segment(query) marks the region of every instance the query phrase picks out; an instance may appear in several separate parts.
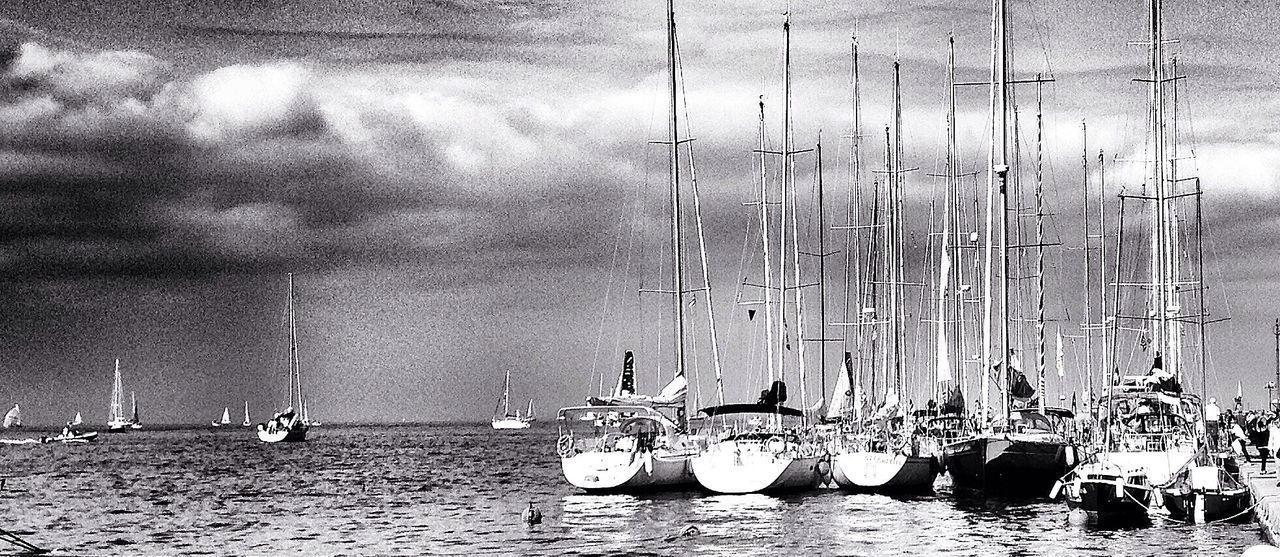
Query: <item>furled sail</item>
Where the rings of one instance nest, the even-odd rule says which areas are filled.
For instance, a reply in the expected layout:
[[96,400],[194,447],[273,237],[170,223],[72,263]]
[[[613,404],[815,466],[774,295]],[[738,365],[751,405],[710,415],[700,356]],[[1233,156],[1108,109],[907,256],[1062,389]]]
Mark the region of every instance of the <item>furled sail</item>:
[[826,419],[833,420],[840,418],[844,414],[851,403],[851,398],[853,395],[849,378],[851,373],[850,366],[851,356],[849,352],[845,352],[845,359],[840,372],[837,377],[836,385],[831,397],[832,403],[826,414]]

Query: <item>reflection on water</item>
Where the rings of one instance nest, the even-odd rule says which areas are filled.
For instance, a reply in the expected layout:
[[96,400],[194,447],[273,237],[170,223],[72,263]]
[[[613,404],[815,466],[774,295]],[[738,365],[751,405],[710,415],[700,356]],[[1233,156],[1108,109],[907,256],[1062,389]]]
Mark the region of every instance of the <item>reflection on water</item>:
[[[264,445],[247,429],[130,432],[86,445],[0,445],[0,474],[9,479],[0,499],[9,511],[1,525],[63,555],[184,554],[619,555],[898,555],[945,554],[954,555],[1212,555],[1237,554],[1262,538],[1255,524],[1192,526],[1156,518],[1149,526],[1109,530],[1069,523],[1064,504],[1039,501],[955,498],[943,478],[935,495],[900,497],[849,494],[830,488],[799,495],[710,495],[695,491],[638,495],[588,495],[574,490],[560,475],[553,427],[497,433],[483,426],[321,427],[302,445]],[[519,514],[532,500],[545,513],[542,525],[524,526]],[[675,536],[691,524],[701,532],[694,537]]]

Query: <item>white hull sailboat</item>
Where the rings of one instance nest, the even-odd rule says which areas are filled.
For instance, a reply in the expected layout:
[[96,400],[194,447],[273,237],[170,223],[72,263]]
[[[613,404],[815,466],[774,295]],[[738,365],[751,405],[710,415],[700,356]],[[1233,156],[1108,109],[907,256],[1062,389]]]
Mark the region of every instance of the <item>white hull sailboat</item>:
[[[135,422],[125,417],[123,403],[123,390],[119,359],[115,359],[114,374],[114,378],[111,402],[109,413],[109,419],[107,423],[107,432],[122,432],[132,429],[138,429],[140,426],[135,427]],[[135,398],[133,408],[136,414],[136,400]]]
[[286,318],[285,323],[289,345],[287,371],[289,383],[288,401],[285,410],[274,415],[270,420],[258,424],[256,428],[257,436],[261,441],[270,443],[279,442],[298,442],[305,441],[309,425],[297,411],[305,408],[305,401],[302,392],[297,340],[296,315],[294,301],[293,273],[288,273],[288,284]]
[[224,411],[222,414],[220,419],[211,422],[211,427],[219,427],[227,425],[231,425],[231,421],[229,417],[229,407],[224,407]]
[[[666,1],[669,109],[667,151],[669,156],[671,256],[670,275],[663,275],[664,288],[651,292],[672,296],[672,322],[671,358],[673,377],[654,397],[636,394],[632,352],[625,351],[623,373],[612,394],[605,399],[592,398],[588,405],[563,408],[556,414],[559,436],[557,448],[566,480],[574,486],[590,492],[684,489],[694,484],[689,461],[697,449],[694,438],[689,434],[686,414],[688,379],[686,371],[693,367],[688,347],[693,340],[689,314],[694,292],[710,292],[707,261],[697,189],[681,182],[681,154],[685,154],[690,177],[696,176],[692,151],[681,153],[681,146],[691,140],[682,139],[679,73],[673,0]],[[714,371],[719,378],[720,367],[712,298],[705,296],[706,327]],[[701,266],[701,285],[689,279],[687,237],[697,237]],[[690,204],[697,218],[684,220]]]
[[493,429],[498,430],[528,429],[534,420],[532,413],[532,400],[530,400],[527,413],[522,417],[517,409],[514,415],[510,409],[509,399],[510,371],[506,371],[503,394],[499,405],[502,409],[501,415],[496,415],[492,418],[491,425]]
[[4,415],[3,426],[5,428],[22,428],[21,413],[18,404],[14,404],[16,405]]
[[77,412],[73,419],[70,423],[70,425],[77,426],[83,424],[83,419],[81,413]]
[[[902,238],[903,216],[901,204],[902,179],[901,109],[899,64],[895,61],[893,73],[892,124],[887,133],[885,155],[886,173],[884,197],[876,203],[883,207],[885,230],[883,246],[872,246],[871,252],[884,251],[882,275],[887,306],[884,341],[879,348],[884,352],[878,361],[885,377],[892,380],[885,394],[885,402],[875,417],[863,424],[856,418],[842,422],[842,433],[832,458],[832,480],[843,489],[862,492],[930,492],[941,467],[937,455],[924,453],[896,393],[903,392],[904,376],[903,351],[896,345],[890,350],[890,343],[901,343],[906,336],[901,299],[903,258]],[[846,357],[845,367],[838,379],[836,397],[850,392],[851,358]],[[863,311],[866,318],[875,318],[875,306]]]
[[[803,304],[800,293],[800,272],[793,164],[792,155],[796,153],[792,139],[790,67],[790,20],[788,15],[783,27],[785,39],[784,100],[780,204],[779,235],[775,240],[770,234],[769,195],[763,158],[770,152],[765,145],[764,105],[761,101],[758,128],[759,152],[761,159],[757,205],[759,212],[761,236],[765,325],[764,329],[769,385],[756,403],[726,404],[699,410],[707,445],[690,461],[694,476],[702,487],[715,493],[738,494],[812,489],[821,484],[830,471],[826,448],[814,440],[803,411],[783,406],[787,399],[787,389],[784,381],[788,343],[782,316],[788,306],[787,293],[794,293],[796,337],[804,338]],[[804,342],[798,342],[795,366],[800,387],[802,404],[806,404]],[[776,268],[771,257],[770,244],[775,241],[781,246]],[[776,274],[780,281],[775,309],[773,280]]]

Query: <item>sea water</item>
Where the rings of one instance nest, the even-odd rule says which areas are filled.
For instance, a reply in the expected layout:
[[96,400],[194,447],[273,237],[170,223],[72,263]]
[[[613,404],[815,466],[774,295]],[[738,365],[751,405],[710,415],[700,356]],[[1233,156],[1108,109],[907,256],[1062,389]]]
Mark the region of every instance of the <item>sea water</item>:
[[[0,498],[7,510],[0,526],[60,555],[620,555],[1149,555],[1234,555],[1264,539],[1256,523],[1189,526],[1156,517],[1149,526],[1111,530],[1070,523],[1063,502],[955,498],[943,477],[935,494],[915,497],[852,495],[828,487],[798,494],[717,496],[694,491],[637,496],[584,494],[563,481],[555,451],[556,431],[545,422],[525,431],[494,431],[487,425],[324,426],[312,429],[306,443],[263,444],[250,428],[147,430],[102,435],[92,444],[0,445],[0,474],[7,479]],[[520,513],[531,501],[544,513],[541,525],[525,526]],[[697,535],[676,537],[687,526],[697,527]],[[6,439],[40,434],[4,432]]]

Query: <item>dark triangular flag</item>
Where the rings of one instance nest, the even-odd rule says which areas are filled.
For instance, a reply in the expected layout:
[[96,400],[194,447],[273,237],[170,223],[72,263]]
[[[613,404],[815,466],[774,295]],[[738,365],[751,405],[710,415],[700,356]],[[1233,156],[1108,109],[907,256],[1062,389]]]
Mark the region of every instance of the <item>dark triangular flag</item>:
[[754,319],[755,313],[756,315],[756,310],[752,309],[748,309],[748,317],[749,321]]

